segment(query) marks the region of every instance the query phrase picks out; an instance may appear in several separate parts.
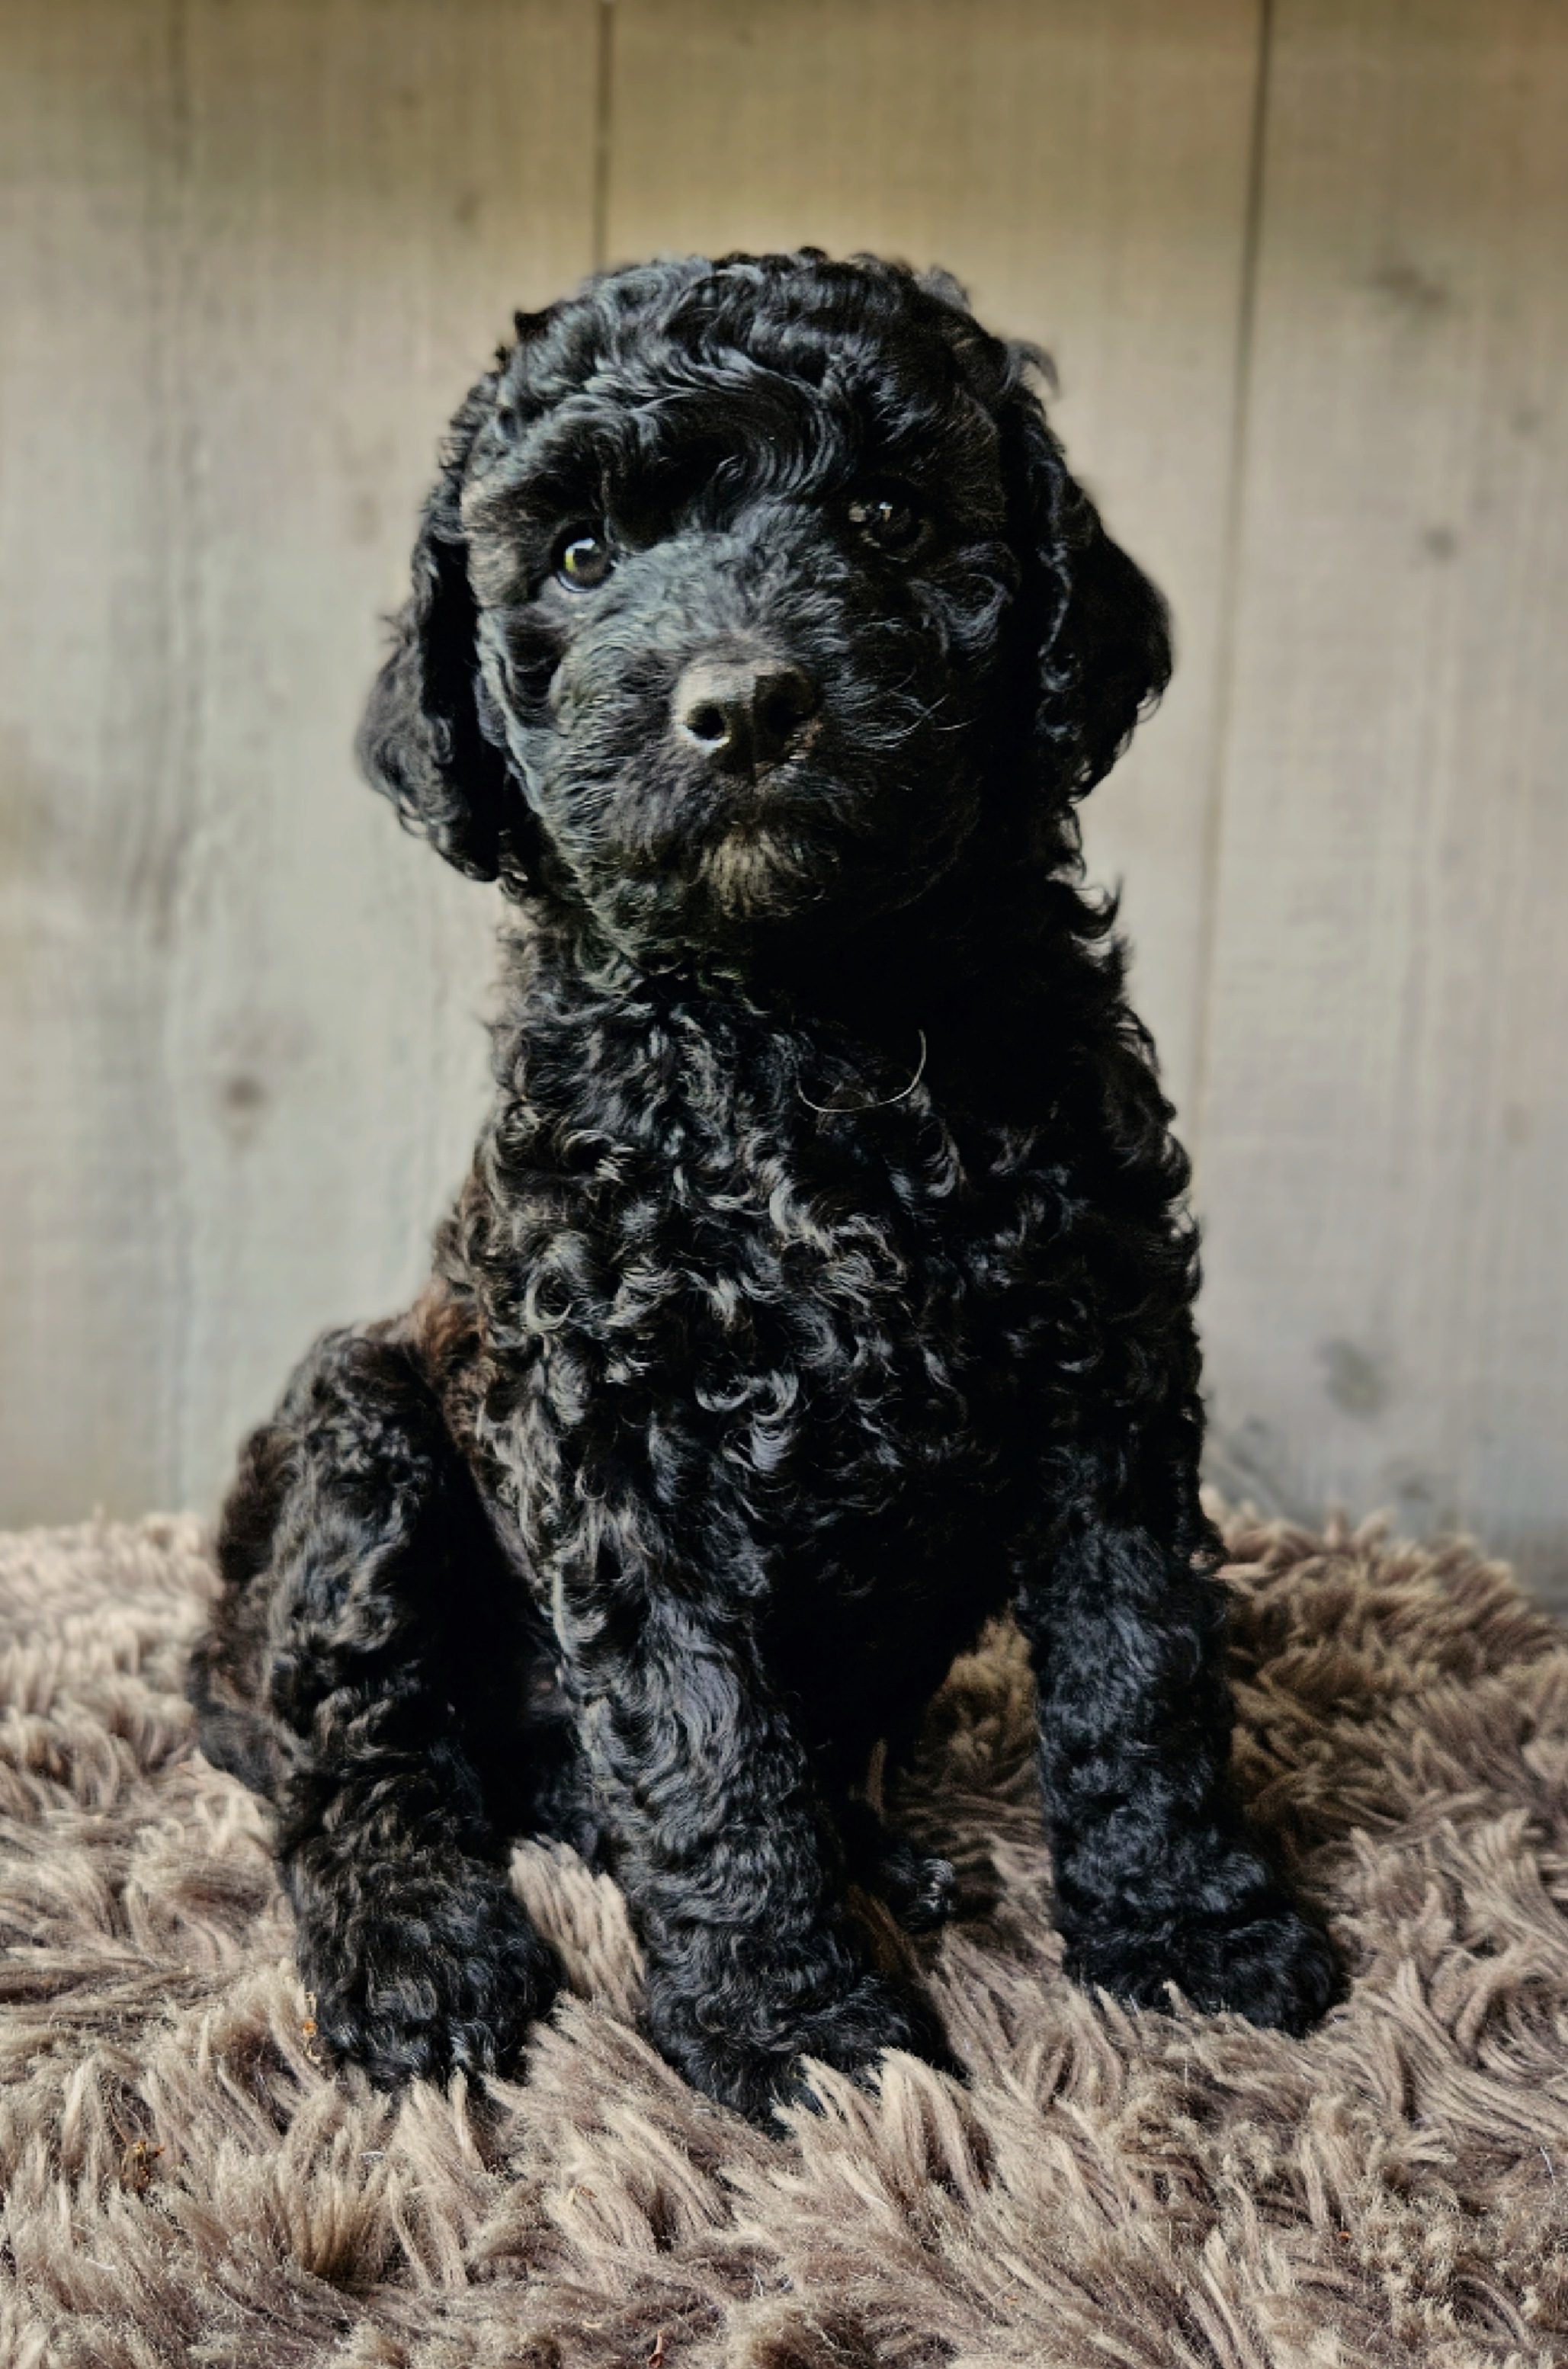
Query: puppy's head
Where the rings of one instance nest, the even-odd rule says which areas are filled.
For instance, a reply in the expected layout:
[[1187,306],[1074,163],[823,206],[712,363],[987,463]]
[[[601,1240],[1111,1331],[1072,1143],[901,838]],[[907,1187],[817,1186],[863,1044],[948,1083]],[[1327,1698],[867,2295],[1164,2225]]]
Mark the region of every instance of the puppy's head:
[[613,944],[645,962],[701,949],[736,955],[771,932],[853,921],[911,904],[989,832],[1057,817],[1106,771],[1170,670],[1164,607],[1070,476],[1029,379],[1032,352],[985,334],[952,284],[869,258],[839,264],[807,253],[675,262],[618,271],[518,326],[518,338],[458,412],[416,550],[414,590],[370,704],[360,747],[370,775],[461,869],[585,908]]

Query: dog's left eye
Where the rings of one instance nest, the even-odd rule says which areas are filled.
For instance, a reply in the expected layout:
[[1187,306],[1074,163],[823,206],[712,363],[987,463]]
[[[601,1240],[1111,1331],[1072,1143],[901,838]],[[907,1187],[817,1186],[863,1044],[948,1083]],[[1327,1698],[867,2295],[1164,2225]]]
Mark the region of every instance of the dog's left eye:
[[557,579],[573,590],[590,590],[604,581],[612,571],[614,563],[607,534],[601,528],[579,525],[569,531],[557,548],[555,568]]
[[921,536],[924,522],[921,512],[910,498],[894,489],[881,489],[852,498],[848,513],[853,525],[878,549],[891,555],[904,555],[912,550]]

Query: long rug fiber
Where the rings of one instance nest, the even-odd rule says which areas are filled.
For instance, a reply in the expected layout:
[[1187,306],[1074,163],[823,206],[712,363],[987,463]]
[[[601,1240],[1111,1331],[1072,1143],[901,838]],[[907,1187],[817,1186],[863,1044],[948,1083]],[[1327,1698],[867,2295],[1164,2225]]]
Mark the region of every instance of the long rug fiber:
[[1471,1548],[1392,1545],[1376,1528],[1322,1536],[1230,1517],[1240,1786],[1307,1891],[1327,1908],[1350,1980],[1345,2002],[1303,2043],[1190,2012],[1132,2014],[1061,1977],[1029,1752],[1030,1684],[1015,1635],[999,1631],[952,1675],[902,1814],[962,1864],[978,1906],[921,1953],[967,2086],[896,2056],[874,2095],[822,2075],[819,2111],[773,2141],[693,2095],[637,2035],[637,1959],[614,1888],[564,1853],[521,1848],[513,1881],[563,1953],[571,1986],[516,2082],[384,2100],[318,2066],[258,1804],[194,1754],[178,1681],[183,1647],[212,1587],[200,1529],[187,1519],[24,1534],[0,1542],[0,2359],[6,2369],[349,2364],[349,2369],[1358,2369],[1368,2363],[1537,2369],[1568,2363],[1568,1635]]

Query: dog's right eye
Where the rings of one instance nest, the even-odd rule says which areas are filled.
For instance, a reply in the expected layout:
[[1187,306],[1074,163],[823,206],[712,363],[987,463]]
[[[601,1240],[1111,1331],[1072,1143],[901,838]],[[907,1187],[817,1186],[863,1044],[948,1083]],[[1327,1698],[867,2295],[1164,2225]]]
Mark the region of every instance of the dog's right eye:
[[887,555],[899,558],[910,556],[924,536],[925,520],[913,500],[898,486],[874,488],[852,500],[847,508],[850,520],[865,540]]
[[578,591],[591,589],[602,583],[612,570],[613,559],[607,535],[601,528],[578,525],[571,530],[557,547],[555,567],[556,577],[567,589]]

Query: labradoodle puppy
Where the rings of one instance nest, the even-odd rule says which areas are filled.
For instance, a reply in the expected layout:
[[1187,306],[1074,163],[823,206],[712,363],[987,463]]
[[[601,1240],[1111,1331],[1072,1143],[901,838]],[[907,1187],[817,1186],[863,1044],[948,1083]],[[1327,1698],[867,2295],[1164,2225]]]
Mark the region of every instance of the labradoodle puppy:
[[955,1655],[1010,1607],[1033,1651],[1059,1922],[1076,1976],[1155,2006],[1173,1981],[1196,2003],[1300,2031],[1331,1996],[1324,1934],[1290,1899],[1230,1798],[1223,1608],[1197,1480],[1201,1426],[1187,1177],[1104,908],[1082,892],[1074,803],[1105,773],[1169,673],[1165,609],[1069,474],[1030,377],[1037,358],[983,331],[949,280],[808,252],[621,269],[532,316],[458,411],[414,553],[414,586],[361,734],[369,774],[448,860],[514,900],[492,1110],[421,1299],[408,1317],[323,1339],[246,1451],[221,1529],[224,1594],[190,1678],[206,1753],[269,1794],[322,2039],[380,2082],[512,2060],[557,1974],[505,1877],[509,1837],[562,1836],[614,1871],[646,1952],[650,2032],[692,2082],[761,2121],[800,2087],[803,2054],[858,2072],[887,2046],[942,2046],[910,1986],[877,1963],[846,1899],[854,1883],[913,1926],[944,1913],[952,1872],[885,1829],[866,1783],[878,1745],[898,1760]]

